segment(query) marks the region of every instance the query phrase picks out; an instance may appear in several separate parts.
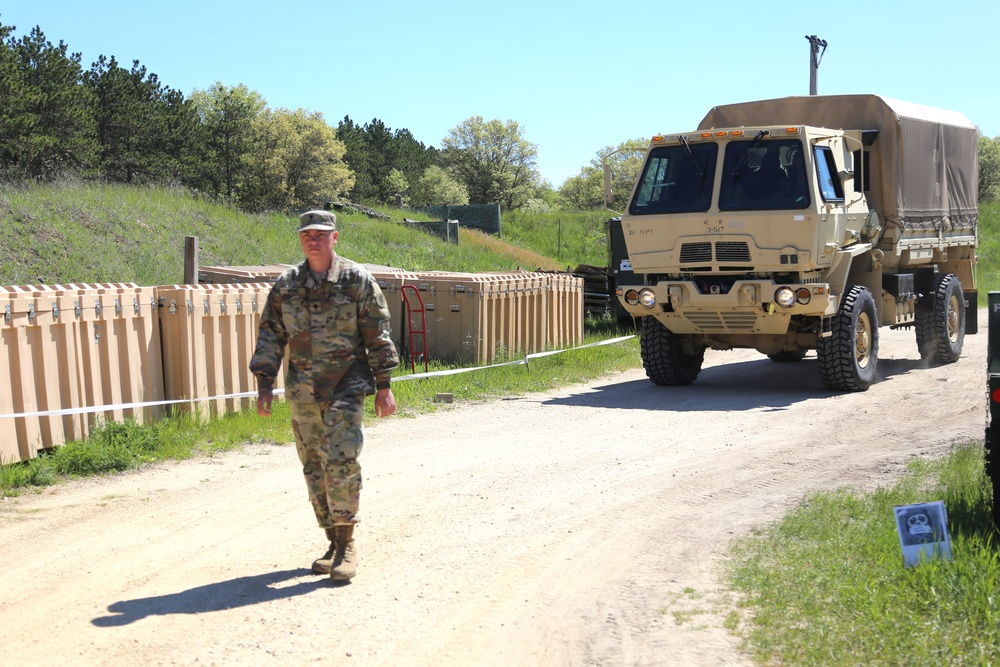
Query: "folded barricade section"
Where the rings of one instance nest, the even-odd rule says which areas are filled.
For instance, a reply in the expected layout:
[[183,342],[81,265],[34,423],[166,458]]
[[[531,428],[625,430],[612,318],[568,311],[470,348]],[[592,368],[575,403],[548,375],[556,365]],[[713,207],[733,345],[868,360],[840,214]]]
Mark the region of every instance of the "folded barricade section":
[[[0,352],[0,375],[9,378],[9,390],[0,392],[0,462],[32,459],[39,450],[86,437],[99,419],[116,420],[131,418],[142,421],[157,417],[160,408],[119,407],[125,404],[162,401],[162,370],[158,327],[150,314],[156,309],[155,289],[127,283],[0,287],[0,299],[4,312],[0,330],[3,348]],[[69,411],[70,413],[41,415],[35,413]],[[99,406],[113,406],[103,411]]]
[[[201,417],[251,407],[257,384],[248,367],[255,347],[259,323],[272,282],[287,266],[203,268],[204,278],[219,282],[142,288],[130,283],[0,287],[0,377],[9,380],[9,388],[0,386],[0,463],[32,459],[39,450],[87,437],[97,421],[134,418],[142,423],[160,416],[166,408]],[[387,299],[393,340],[402,352],[409,354],[411,324],[402,297],[402,285],[413,285],[424,299],[424,337],[430,361],[484,365],[538,351],[576,346],[583,340],[583,280],[570,275],[520,271],[485,273],[408,272],[385,267],[369,267]],[[277,379],[276,388],[283,388],[283,371]]]

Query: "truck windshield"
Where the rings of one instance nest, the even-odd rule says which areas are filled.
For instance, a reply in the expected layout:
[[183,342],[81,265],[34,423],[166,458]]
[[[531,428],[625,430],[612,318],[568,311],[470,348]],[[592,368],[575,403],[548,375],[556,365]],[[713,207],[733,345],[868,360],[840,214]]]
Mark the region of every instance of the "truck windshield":
[[744,141],[731,142],[726,146],[718,208],[722,211],[804,209],[810,205],[810,194],[801,141],[797,139],[774,139],[762,142]]
[[708,210],[711,204],[713,182],[718,151],[718,145],[714,143],[694,143],[687,145],[660,146],[651,150],[639,180],[638,188],[629,208],[630,215],[669,213],[703,212]]

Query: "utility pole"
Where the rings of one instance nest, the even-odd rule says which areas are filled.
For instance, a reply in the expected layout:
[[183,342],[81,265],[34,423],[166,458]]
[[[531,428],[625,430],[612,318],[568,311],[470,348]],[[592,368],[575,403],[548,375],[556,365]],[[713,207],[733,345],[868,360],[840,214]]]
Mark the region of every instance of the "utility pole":
[[817,95],[817,73],[820,62],[828,44],[825,40],[820,39],[815,35],[808,35],[805,37],[810,43],[810,83],[809,94],[814,96]]

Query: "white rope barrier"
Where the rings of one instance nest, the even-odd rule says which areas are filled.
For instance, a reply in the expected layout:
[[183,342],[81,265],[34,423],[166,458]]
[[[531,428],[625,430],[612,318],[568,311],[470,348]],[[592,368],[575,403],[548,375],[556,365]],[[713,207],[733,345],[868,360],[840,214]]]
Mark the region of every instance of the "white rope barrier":
[[[127,403],[10,414],[0,414],[0,419],[15,418],[47,417],[107,412],[169,405],[241,398],[256,398],[258,393],[253,391],[198,398],[161,401]],[[617,343],[634,338],[634,334],[570,348],[529,354],[519,360],[483,366],[453,369],[407,375],[392,378],[392,382],[396,382],[433,377],[445,376],[508,366],[523,365],[527,366],[530,359],[536,359],[566,352]],[[285,389],[277,389],[272,392],[276,395],[285,393]]]

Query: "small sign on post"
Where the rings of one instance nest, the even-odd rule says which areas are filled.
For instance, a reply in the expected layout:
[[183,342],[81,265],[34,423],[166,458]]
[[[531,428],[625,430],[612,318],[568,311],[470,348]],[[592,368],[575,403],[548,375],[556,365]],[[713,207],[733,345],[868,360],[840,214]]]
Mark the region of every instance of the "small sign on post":
[[952,560],[952,554],[945,507],[942,501],[900,506],[896,506],[894,510],[903,556],[904,566],[908,568],[933,559]]

